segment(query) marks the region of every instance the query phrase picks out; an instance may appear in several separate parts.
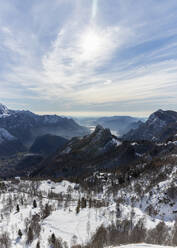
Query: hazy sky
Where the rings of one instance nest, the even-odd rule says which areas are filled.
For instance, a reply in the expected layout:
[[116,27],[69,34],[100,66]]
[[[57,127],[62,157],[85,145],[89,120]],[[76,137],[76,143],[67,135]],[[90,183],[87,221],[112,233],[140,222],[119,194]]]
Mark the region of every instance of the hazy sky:
[[29,109],[35,112],[45,112],[94,115],[129,114],[143,116],[160,108],[177,110],[177,0],[171,0],[41,0],[0,0],[0,101],[13,109]]

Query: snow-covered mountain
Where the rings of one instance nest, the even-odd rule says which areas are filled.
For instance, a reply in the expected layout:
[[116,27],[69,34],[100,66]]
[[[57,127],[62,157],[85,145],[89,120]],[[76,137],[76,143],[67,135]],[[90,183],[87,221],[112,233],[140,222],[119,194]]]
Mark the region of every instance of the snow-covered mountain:
[[150,115],[150,116],[146,122],[141,124],[138,128],[130,131],[126,134],[123,137],[124,140],[142,140],[161,141],[165,141],[173,136],[177,134],[177,112],[173,111],[167,111],[159,110]]
[[8,116],[6,115],[10,114],[10,112],[8,108],[4,105],[0,103],[0,117],[4,116]]
[[2,104],[0,104],[0,115],[2,115],[7,114],[8,110],[9,109],[5,108],[7,107]]
[[17,112],[19,112],[14,110],[8,109],[8,107],[7,106],[1,103],[0,104],[0,118],[4,118],[8,116]]
[[23,144],[28,146],[32,144],[37,136],[45,135],[46,134],[50,134],[62,136],[69,138],[76,136],[81,136],[88,133],[87,128],[80,126],[72,119],[67,118],[54,115],[38,115],[33,113],[29,111],[16,111],[10,110],[6,107],[4,105],[0,105],[0,127],[5,129],[14,136],[20,140]]

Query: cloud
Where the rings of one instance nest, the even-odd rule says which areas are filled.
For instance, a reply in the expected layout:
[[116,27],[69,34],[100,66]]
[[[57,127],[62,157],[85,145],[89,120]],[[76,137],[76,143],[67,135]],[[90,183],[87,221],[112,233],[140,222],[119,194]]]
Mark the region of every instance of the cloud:
[[111,59],[113,54],[123,41],[125,35],[124,34],[120,27],[111,27],[104,29],[100,29],[92,25],[80,28],[76,25],[69,25],[62,29],[59,33],[57,38],[53,44],[51,50],[43,58],[43,63],[44,71],[47,77],[49,82],[63,87],[71,90],[79,85],[81,87],[85,85],[91,85],[97,82],[97,72],[101,66]]
[[[0,69],[0,97],[11,104],[12,100],[24,106],[28,103],[32,110],[51,111],[58,109],[74,111],[128,111],[139,112],[144,107],[146,113],[160,107],[176,109],[177,105],[176,99],[177,95],[177,74],[176,70],[177,62],[176,50],[177,42],[176,18],[177,3],[164,1],[160,3],[150,0],[150,4],[143,1],[108,1],[85,1],[57,0],[51,1],[45,0],[43,4],[32,0],[28,6],[27,13],[23,14],[27,6],[16,0],[11,5],[9,0],[2,7],[0,11],[1,34],[0,58],[3,63]],[[35,103],[40,105],[36,108]],[[12,22],[11,17],[16,21]]]
[[112,81],[108,79],[108,81],[107,79],[104,83],[104,85],[108,85],[112,83]]

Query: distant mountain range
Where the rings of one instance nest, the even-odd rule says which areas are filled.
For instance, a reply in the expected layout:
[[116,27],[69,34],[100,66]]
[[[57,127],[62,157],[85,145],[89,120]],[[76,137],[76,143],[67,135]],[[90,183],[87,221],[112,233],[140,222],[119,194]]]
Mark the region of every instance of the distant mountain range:
[[80,136],[84,135],[88,133],[88,129],[79,125],[72,119],[55,115],[38,115],[33,113],[29,111],[18,111],[10,110],[4,105],[0,104],[0,128],[6,129],[8,132],[26,146],[30,146],[33,143],[37,136],[48,134],[57,135],[62,136],[66,138],[71,138],[75,136]]
[[109,117],[93,118],[95,117],[89,118],[90,117],[82,118],[77,118],[76,120],[82,125],[93,128],[91,127],[93,126],[100,125],[104,127],[104,128],[108,128],[115,134],[120,137],[125,134],[132,129],[135,129],[141,125],[145,120],[145,118],[140,118],[128,116],[111,116],[113,117]]
[[139,118],[128,116],[114,116],[112,117],[104,117],[97,119],[97,123],[101,125],[106,128],[117,131],[120,136],[121,136],[126,133],[130,130],[132,129],[136,129],[138,127],[142,124],[144,120],[143,118]]

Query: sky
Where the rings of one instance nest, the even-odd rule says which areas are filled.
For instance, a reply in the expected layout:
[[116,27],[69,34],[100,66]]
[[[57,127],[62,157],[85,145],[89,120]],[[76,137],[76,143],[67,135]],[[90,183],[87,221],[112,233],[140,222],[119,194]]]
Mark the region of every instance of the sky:
[[84,0],[0,0],[0,102],[12,109],[27,109],[37,113],[55,113],[65,115],[93,116],[122,115],[146,116],[158,109],[168,109],[177,110],[177,0],[169,0]]

